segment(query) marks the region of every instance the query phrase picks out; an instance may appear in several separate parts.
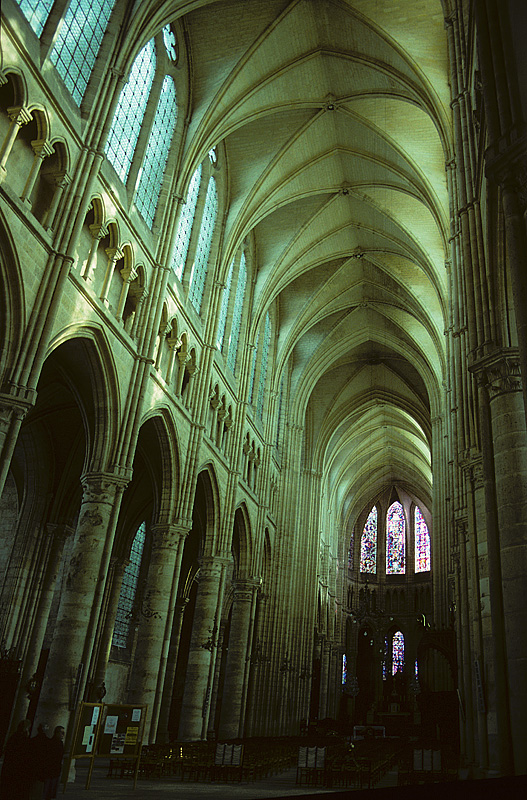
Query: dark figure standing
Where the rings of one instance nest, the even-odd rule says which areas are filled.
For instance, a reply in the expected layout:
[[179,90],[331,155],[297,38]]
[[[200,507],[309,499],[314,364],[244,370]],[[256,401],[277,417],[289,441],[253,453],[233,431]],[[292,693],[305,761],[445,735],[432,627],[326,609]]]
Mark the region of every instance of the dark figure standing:
[[65,729],[61,726],[55,727],[53,735],[48,744],[48,755],[46,767],[47,776],[44,785],[44,800],[52,800],[56,798],[62,767],[62,762],[64,750],[64,743]]
[[30,720],[26,719],[19,723],[15,732],[8,741],[4,750],[4,758],[2,770],[0,777],[0,800],[28,800],[30,796],[30,782],[28,776],[28,769],[30,746],[29,733],[31,725]]
[[47,766],[50,740],[47,735],[48,725],[40,723],[38,727],[37,734],[30,739],[30,759],[29,768],[31,780],[31,787],[30,796],[31,800],[42,800],[44,783],[47,776]]

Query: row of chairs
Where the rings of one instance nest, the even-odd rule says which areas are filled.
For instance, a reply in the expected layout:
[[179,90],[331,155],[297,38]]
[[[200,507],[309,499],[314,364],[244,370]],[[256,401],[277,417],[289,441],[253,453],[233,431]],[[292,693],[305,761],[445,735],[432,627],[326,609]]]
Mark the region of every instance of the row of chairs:
[[361,741],[353,745],[348,741],[322,747],[299,747],[297,770],[297,782],[316,785],[352,787],[356,789],[373,788],[395,763],[401,750],[401,743],[397,740],[382,739],[374,741]]
[[139,776],[151,778],[172,778],[184,781],[215,781],[256,780],[265,778],[272,774],[283,771],[294,764],[296,745],[279,743],[273,740],[249,740],[243,743],[237,742],[185,742],[168,745],[152,745],[143,747],[139,770]]

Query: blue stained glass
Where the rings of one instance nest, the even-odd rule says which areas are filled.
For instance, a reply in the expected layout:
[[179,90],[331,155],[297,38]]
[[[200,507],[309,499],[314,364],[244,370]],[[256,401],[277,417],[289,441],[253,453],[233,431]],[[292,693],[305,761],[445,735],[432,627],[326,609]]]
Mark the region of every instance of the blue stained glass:
[[30,26],[38,37],[40,37],[50,12],[53,5],[53,0],[18,0],[19,6]]
[[257,414],[261,420],[263,416],[263,407],[265,386],[267,375],[267,371],[270,348],[271,336],[271,325],[269,313],[266,314],[264,333],[262,356],[258,390],[257,397]]
[[57,69],[77,105],[81,104],[102,42],[115,0],[72,0],[69,6],[49,58]]
[[414,669],[415,679],[418,680],[419,674],[418,665],[418,661],[416,658]]
[[245,254],[242,252],[240,263],[233,315],[227,361],[227,365],[234,374],[236,363],[240,332],[243,306],[247,277]]
[[230,296],[234,265],[234,259],[233,259],[230,266],[226,285],[223,291],[222,302],[218,326],[218,330],[216,344],[217,348],[221,351],[224,339],[227,317],[228,308]]
[[346,685],[347,675],[347,658],[346,654],[343,654],[342,659],[342,685]]
[[368,517],[362,533],[361,540],[360,568],[360,572],[376,573],[377,535],[377,509],[374,505]]
[[190,240],[195,214],[201,180],[202,168],[200,164],[192,176],[189,186],[185,203],[182,208],[179,220],[171,262],[171,266],[180,281],[183,277]]
[[175,88],[173,78],[165,76],[152,128],[139,175],[135,201],[138,209],[149,226],[152,227],[159,198],[161,187],[177,117],[177,109]]
[[198,313],[200,312],[204,289],[207,269],[218,206],[215,178],[211,177],[209,181],[197,245],[195,258],[189,282],[189,299]]
[[430,537],[427,525],[419,508],[416,505],[414,515],[414,525],[415,557],[415,572],[430,571]]
[[130,554],[130,562],[126,567],[124,573],[113,632],[112,644],[117,647],[125,648],[128,643],[132,614],[136,593],[146,533],[146,526],[144,522],[139,527],[133,541]]
[[405,570],[405,524],[403,506],[398,502],[394,502],[388,510],[387,517],[387,536],[386,559],[386,570],[387,574],[404,574]]
[[108,159],[123,182],[126,182],[139,136],[155,72],[156,60],[154,40],[150,40],[139,53],[132,66],[128,82],[122,89],[114,116],[105,150]]
[[401,631],[399,631],[394,634],[392,642],[392,675],[394,675],[398,672],[402,672],[404,667],[404,637]]

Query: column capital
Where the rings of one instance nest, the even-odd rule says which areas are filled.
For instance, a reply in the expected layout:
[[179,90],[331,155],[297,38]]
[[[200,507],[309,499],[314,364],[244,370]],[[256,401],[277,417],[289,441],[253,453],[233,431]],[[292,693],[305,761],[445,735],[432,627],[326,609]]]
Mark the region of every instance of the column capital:
[[113,502],[114,497],[118,488],[123,490],[127,487],[129,480],[120,476],[109,473],[85,473],[81,478],[81,484],[83,488],[83,502],[88,502],[92,501],[101,502]]
[[41,157],[42,159],[51,155],[55,152],[53,147],[49,140],[43,139],[40,139],[31,141],[32,149],[35,155]]
[[522,391],[522,380],[518,348],[501,348],[471,364],[469,370],[475,374],[479,383],[487,389],[491,400],[497,396],[508,393]]
[[174,524],[164,524],[160,523],[151,526],[150,530],[152,545],[152,549],[170,549],[177,548],[182,538],[184,538],[189,534],[189,529],[180,525]]
[[252,601],[254,595],[260,588],[262,584],[262,578],[253,578],[251,579],[238,579],[233,581],[233,590],[235,602],[242,601],[248,602]]
[[22,106],[15,107],[11,107],[7,108],[7,112],[9,119],[20,127],[28,123],[32,120],[32,115],[30,111],[26,107]]
[[46,534],[51,538],[57,541],[63,540],[64,541],[70,536],[74,533],[74,528],[66,524],[54,523],[47,523],[45,527]]

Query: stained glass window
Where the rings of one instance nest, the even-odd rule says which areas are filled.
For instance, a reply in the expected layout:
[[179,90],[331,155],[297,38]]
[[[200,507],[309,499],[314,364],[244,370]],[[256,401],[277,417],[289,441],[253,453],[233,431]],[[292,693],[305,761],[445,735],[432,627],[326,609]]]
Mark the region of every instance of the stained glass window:
[[248,402],[252,404],[253,397],[255,376],[256,370],[256,364],[259,342],[259,331],[255,343],[252,360],[250,378],[249,389]]
[[415,572],[430,571],[430,537],[427,525],[419,508],[416,505],[414,515],[414,530],[415,552]]
[[208,262],[218,207],[217,193],[215,180],[213,176],[209,180],[196,250],[196,254],[189,282],[189,299],[198,313],[200,312],[204,289]]
[[53,0],[18,0],[19,6],[30,26],[38,37],[40,37],[50,12],[53,5]]
[[416,658],[414,669],[415,679],[418,680],[419,674],[418,664],[418,660]]
[[342,656],[342,685],[346,685],[347,675],[347,657],[345,653]]
[[374,505],[368,517],[362,533],[361,540],[360,567],[360,572],[376,573],[377,533],[377,509]]
[[243,306],[247,277],[245,254],[242,252],[239,269],[237,286],[233,312],[233,317],[229,342],[229,347],[227,361],[227,365],[234,374],[236,362],[240,332]]
[[176,41],[175,35],[170,25],[166,25],[162,31],[163,39],[168,58],[174,62],[177,60]]
[[126,182],[139,136],[155,72],[156,60],[154,40],[150,40],[139,53],[132,66],[127,84],[122,89],[114,116],[105,150],[108,159],[123,182]]
[[200,164],[192,176],[189,186],[185,203],[182,208],[179,220],[172,257],[171,265],[177,277],[181,280],[183,276],[189,247],[191,234],[196,208],[201,180],[202,168]]
[[115,0],[72,0],[67,10],[51,53],[50,58],[78,106],[82,101],[96,60]]
[[139,173],[135,199],[136,206],[149,226],[152,227],[159,199],[161,187],[177,117],[177,108],[175,88],[173,78],[165,76],[147,146],[145,152],[141,169]]
[[399,631],[394,634],[392,641],[392,675],[394,675],[398,672],[402,672],[404,667],[404,637],[401,631]]
[[387,574],[404,574],[405,570],[405,523],[403,507],[400,502],[394,502],[388,510],[387,517],[387,536],[386,559],[386,570]]
[[269,313],[266,314],[265,323],[263,345],[261,365],[257,398],[257,414],[261,420],[263,416],[263,409],[265,385],[267,376],[267,371],[270,348],[271,336],[271,325]]
[[234,265],[234,258],[231,263],[225,287],[223,291],[222,302],[218,326],[216,345],[220,351],[222,348],[225,334],[226,322],[231,289]]
[[137,587],[146,532],[146,526],[144,521],[139,527],[134,538],[129,556],[130,562],[125,568],[113,632],[112,644],[117,647],[123,648],[127,646],[131,623],[131,619]]

